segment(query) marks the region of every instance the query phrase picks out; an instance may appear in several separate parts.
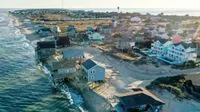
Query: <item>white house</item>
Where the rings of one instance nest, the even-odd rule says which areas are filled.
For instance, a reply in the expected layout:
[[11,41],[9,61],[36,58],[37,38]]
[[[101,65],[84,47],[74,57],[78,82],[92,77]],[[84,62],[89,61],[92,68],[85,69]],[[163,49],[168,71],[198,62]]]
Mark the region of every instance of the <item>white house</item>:
[[137,17],[133,17],[129,20],[132,22],[137,23],[141,23],[141,21],[142,21],[140,17],[136,16]]
[[88,80],[89,81],[103,81],[105,78],[105,68],[104,68],[101,66],[95,63],[93,60],[89,59],[87,60],[86,61],[82,63],[82,66],[87,75],[86,77]]
[[171,41],[164,41],[160,40],[159,42],[159,40],[157,41],[153,43],[152,42],[152,46],[150,52],[155,56],[160,59],[165,61],[171,64],[181,64],[190,60],[195,61],[196,61],[197,53],[196,54],[196,49],[193,45],[192,43],[182,43],[184,42],[178,43],[174,43]]

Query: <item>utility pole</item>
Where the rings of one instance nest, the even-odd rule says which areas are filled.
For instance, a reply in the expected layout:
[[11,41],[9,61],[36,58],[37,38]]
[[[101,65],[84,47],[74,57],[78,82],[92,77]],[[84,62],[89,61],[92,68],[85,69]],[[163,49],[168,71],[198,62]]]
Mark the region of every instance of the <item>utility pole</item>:
[[118,5],[117,9],[118,11],[118,19],[119,19],[120,7]]

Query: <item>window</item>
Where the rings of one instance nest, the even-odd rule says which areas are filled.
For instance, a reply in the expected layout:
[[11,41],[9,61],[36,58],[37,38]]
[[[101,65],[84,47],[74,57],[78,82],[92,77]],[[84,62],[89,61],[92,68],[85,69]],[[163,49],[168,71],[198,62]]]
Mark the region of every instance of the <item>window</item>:
[[91,75],[90,78],[92,80],[94,80],[94,75]]
[[95,72],[94,68],[93,70],[92,68],[91,73],[94,74]]

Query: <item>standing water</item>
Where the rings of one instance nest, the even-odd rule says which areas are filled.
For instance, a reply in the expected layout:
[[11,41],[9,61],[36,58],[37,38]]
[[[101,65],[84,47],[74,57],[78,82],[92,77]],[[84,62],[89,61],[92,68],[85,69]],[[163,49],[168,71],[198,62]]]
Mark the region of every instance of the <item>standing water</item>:
[[[12,18],[9,17],[8,12],[4,10],[0,10],[0,112],[24,112],[28,111],[57,112],[76,112],[75,107],[71,106],[66,96],[58,92],[54,92],[49,81],[48,76],[43,74],[39,69],[38,71],[35,61],[35,57],[34,48],[29,45],[24,35],[20,33],[19,29],[15,28],[12,23]],[[77,93],[76,94],[78,97]]]

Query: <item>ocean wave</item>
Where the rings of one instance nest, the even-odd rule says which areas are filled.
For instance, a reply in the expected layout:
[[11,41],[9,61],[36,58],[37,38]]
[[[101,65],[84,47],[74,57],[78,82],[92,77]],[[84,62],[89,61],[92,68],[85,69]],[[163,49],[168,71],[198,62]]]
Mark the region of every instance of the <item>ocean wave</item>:
[[[46,110],[51,111],[67,111],[72,108],[73,109],[78,108],[82,111],[81,104],[84,102],[80,94],[72,91],[70,91],[71,97],[73,101],[76,106],[68,107],[69,103],[66,99],[65,95],[57,94],[52,94],[51,82],[50,84],[48,78],[44,73],[39,72],[36,66],[34,54],[34,50],[31,43],[26,37],[18,28],[15,27],[14,28],[10,18],[5,14],[4,18],[7,18],[0,25],[0,53],[1,51],[0,58],[0,102],[4,102],[0,104],[0,111],[4,110],[9,111],[24,111],[25,108],[34,110],[39,108],[41,112]],[[0,16],[2,17],[1,11]]]

